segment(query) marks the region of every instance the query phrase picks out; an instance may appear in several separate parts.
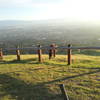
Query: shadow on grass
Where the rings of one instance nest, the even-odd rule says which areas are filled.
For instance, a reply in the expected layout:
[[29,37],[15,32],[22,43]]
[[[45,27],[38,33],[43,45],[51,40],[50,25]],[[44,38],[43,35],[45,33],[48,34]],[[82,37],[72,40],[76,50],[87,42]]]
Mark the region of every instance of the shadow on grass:
[[87,72],[89,73],[84,73],[72,76],[62,78],[54,80],[49,82],[45,82],[45,84],[51,84],[56,82],[60,82],[64,81],[75,78],[87,75],[98,73],[100,72],[100,70],[94,70],[96,71]]
[[[0,61],[0,64],[42,64],[40,63],[39,63],[37,58],[33,58],[31,59],[27,59],[19,61],[18,60],[6,61]],[[66,66],[67,65],[67,61],[65,64],[57,63],[59,64],[50,62],[48,60],[46,63],[44,59],[43,63],[44,65],[55,66]]]
[[43,70],[45,68],[37,68],[31,69],[33,68],[29,68],[26,70],[19,71],[15,71],[4,73],[5,74],[12,74],[10,73],[15,74],[18,72],[25,72],[30,73],[34,71]]
[[75,70],[75,68],[82,69],[100,69],[100,67],[84,67],[80,66],[82,67],[73,67]]
[[[37,61],[37,58],[31,58],[31,59],[20,60],[19,62],[18,60],[12,60],[12,61],[0,61],[0,64],[25,64],[25,63],[28,63],[28,64],[39,64],[39,62]],[[32,61],[33,61],[33,62]],[[32,63],[31,62],[32,62]]]
[[59,67],[63,66],[67,66],[67,61],[65,64],[57,63],[47,62],[42,63],[45,65],[54,66],[58,66],[56,67],[61,66]]
[[62,100],[61,97],[61,95],[55,94],[48,88],[48,85],[51,84],[58,82],[67,81],[65,80],[73,79],[79,77],[81,77],[87,75],[94,74],[100,72],[100,68],[99,70],[92,71],[87,73],[84,73],[72,76],[66,77],[65,77],[51,81],[47,82],[39,83],[35,84],[29,83],[24,82],[23,80],[17,79],[7,74],[1,74],[0,77],[0,99],[3,100],[3,97],[9,95],[11,95],[11,98],[8,99],[24,100]]
[[6,95],[4,96],[11,95],[11,99],[10,97],[9,100],[13,99],[20,100],[61,100],[61,96],[57,94],[55,94],[50,90],[49,89],[46,85],[43,84],[45,83],[41,83],[36,85],[29,83],[31,84],[28,84],[23,81],[10,76],[10,75],[5,74],[1,74],[0,77],[0,86],[3,86],[1,87],[0,88],[0,93],[5,93],[3,94],[5,95],[1,94],[3,95],[0,94],[0,100],[3,100],[3,96]]

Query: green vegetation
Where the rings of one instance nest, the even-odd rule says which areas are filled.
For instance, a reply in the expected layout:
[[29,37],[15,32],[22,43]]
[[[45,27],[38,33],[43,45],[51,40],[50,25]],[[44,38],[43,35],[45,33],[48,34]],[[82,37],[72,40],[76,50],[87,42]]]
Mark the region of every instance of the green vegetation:
[[[48,56],[46,55],[43,56],[43,63],[38,63],[37,56],[38,55],[23,55],[21,56],[22,60],[20,61],[16,61],[16,56],[14,55],[4,56],[4,60],[2,61],[0,61],[0,100],[63,100],[59,86],[59,84],[65,84],[66,89],[68,93],[70,100],[100,100],[100,57],[98,54],[97,56],[93,55],[92,56],[90,52],[89,56],[88,54],[75,54],[72,56],[72,60],[73,64],[69,66],[67,64],[67,60],[66,62],[67,56],[65,55],[57,55],[57,56],[54,60],[54,57],[52,60],[48,60]],[[99,53],[100,55],[100,52],[98,52]]]

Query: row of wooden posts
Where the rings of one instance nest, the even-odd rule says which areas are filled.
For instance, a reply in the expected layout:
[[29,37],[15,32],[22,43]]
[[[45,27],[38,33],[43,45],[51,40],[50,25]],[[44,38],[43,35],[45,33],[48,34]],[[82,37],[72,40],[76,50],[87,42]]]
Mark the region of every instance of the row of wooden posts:
[[[55,59],[56,55],[56,47],[55,49],[56,45],[54,44],[50,45],[51,48],[49,50],[49,59],[52,59],[53,56]],[[37,49],[38,56],[38,60],[41,64],[43,61],[42,56],[42,52],[41,45],[38,45],[38,51]],[[71,49],[68,49],[68,65],[72,64],[71,63]],[[18,49],[16,49],[17,60],[20,61],[21,59],[20,54],[21,56],[20,51],[19,49]],[[3,60],[3,51],[1,47],[0,52],[0,60]],[[70,43],[68,46],[69,47],[71,47]]]
[[[54,44],[50,45],[51,49],[49,51],[49,58],[50,60],[53,56],[55,59],[56,55],[56,51],[55,46],[57,45],[52,45]],[[38,56],[39,62],[43,62],[42,59],[42,49],[38,49]],[[67,53],[68,51],[67,55],[68,53],[68,65],[72,64],[71,63],[71,49],[68,49]],[[70,48],[71,46],[69,43],[68,47]],[[41,46],[42,45],[37,46],[40,48]]]

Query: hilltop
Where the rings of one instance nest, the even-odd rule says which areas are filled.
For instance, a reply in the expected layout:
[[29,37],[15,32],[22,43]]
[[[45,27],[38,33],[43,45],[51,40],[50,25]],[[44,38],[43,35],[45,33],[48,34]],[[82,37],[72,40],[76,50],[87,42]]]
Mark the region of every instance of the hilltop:
[[66,89],[68,93],[70,100],[100,100],[100,55],[99,57],[100,52],[97,52],[97,55],[79,54],[74,54],[73,57],[73,64],[69,66],[67,64],[67,60],[66,62],[67,56],[65,55],[57,55],[56,59],[48,60],[48,56],[46,55],[43,56],[43,63],[38,63],[37,56],[38,55],[22,55],[21,58],[23,60],[19,61],[16,61],[16,57],[17,56],[13,55],[4,56],[4,60],[0,62],[0,96],[1,100],[63,100],[59,86],[59,84],[65,84]]

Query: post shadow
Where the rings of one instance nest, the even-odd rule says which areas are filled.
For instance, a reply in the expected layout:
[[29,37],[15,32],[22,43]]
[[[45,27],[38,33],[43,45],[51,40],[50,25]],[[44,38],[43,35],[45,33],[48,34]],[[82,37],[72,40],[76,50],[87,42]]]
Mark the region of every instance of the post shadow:
[[[5,96],[6,95],[11,95],[11,98],[9,99],[24,100],[53,100],[58,99],[56,100],[61,100],[60,96],[56,94],[55,94],[50,90],[49,89],[44,83],[34,84],[30,83],[28,84],[22,80],[18,79],[15,78],[7,74],[1,74],[0,77],[0,85],[2,86],[1,89]],[[0,95],[0,99],[2,100],[3,96],[4,95]]]

